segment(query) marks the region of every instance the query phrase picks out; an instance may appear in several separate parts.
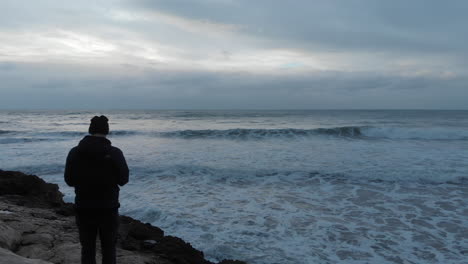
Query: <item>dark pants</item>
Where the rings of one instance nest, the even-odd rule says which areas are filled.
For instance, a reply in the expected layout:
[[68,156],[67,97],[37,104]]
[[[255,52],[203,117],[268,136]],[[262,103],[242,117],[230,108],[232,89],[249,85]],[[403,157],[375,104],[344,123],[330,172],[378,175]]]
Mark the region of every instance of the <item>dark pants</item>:
[[96,264],[95,256],[96,254],[96,239],[98,233],[99,235],[101,243],[102,259],[103,264],[116,264],[116,244],[119,220],[118,213],[118,208],[93,209],[81,208],[76,208],[76,221],[79,232],[79,237],[82,249],[81,250],[81,264]]

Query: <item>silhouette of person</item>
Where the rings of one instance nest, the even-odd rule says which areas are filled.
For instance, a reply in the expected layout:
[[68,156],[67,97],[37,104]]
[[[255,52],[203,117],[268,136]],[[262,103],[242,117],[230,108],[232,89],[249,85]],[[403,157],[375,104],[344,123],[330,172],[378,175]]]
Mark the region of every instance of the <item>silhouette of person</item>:
[[93,116],[89,129],[89,134],[82,139],[77,146],[71,149],[67,157],[64,175],[65,181],[68,185],[75,188],[75,200],[76,218],[81,246],[81,264],[95,264],[96,246],[96,238],[98,234],[100,238],[103,264],[116,264],[116,244],[119,219],[118,215],[119,201],[119,186],[123,186],[128,182],[129,172],[125,158],[121,150],[113,146],[106,136],[109,132],[108,117],[102,116]]

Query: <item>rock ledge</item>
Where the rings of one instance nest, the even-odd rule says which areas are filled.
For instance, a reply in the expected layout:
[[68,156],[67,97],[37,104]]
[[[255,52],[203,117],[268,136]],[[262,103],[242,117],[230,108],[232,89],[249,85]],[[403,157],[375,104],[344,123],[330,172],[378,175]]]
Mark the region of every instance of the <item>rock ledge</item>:
[[[39,264],[56,263],[65,264],[80,263],[80,246],[74,216],[73,204],[63,202],[63,194],[59,192],[57,184],[48,183],[34,175],[28,175],[20,172],[0,170],[0,263],[19,264]],[[171,236],[165,236],[162,229],[126,216],[120,216],[120,223],[117,250],[118,263],[127,264],[214,264],[204,258],[203,252],[195,249],[188,243],[177,237]],[[224,260],[217,264],[247,264],[243,261]],[[100,257],[98,252],[98,263]]]

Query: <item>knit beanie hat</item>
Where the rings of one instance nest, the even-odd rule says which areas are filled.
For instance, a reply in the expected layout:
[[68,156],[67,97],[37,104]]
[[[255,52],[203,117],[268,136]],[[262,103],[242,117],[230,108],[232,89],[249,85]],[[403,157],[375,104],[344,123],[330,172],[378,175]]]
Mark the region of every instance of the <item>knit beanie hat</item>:
[[109,132],[108,118],[106,116],[102,115],[100,116],[95,116],[91,119],[91,123],[88,131],[89,131],[90,134],[103,134],[107,135]]

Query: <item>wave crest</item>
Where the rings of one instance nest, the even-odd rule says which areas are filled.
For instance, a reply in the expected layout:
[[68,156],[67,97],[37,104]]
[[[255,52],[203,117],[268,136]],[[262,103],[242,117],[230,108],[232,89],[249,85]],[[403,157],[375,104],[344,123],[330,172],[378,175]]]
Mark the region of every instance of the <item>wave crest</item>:
[[278,129],[247,129],[239,128],[223,130],[184,130],[165,132],[157,132],[153,135],[160,137],[167,137],[189,139],[220,139],[247,140],[251,139],[256,140],[275,138],[301,138],[317,136],[329,136],[360,139],[379,139],[402,140],[468,140],[468,129],[464,130],[455,128],[424,128],[420,127],[416,128],[406,127],[381,127],[359,126],[346,126],[342,127],[307,129],[296,129],[292,128]]
[[0,134],[10,134],[15,133],[15,131],[7,130],[0,130]]
[[402,140],[406,139],[413,140],[468,140],[468,129],[464,129],[449,127],[430,127],[426,128],[422,127],[367,127],[362,129],[362,135],[369,138],[380,138],[398,140]]
[[[69,137],[82,136],[84,136],[88,134],[87,132],[83,131],[55,131],[53,132],[47,132],[39,133],[40,135],[49,136]],[[136,131],[122,130],[117,130],[113,131],[110,131],[109,136],[125,136],[138,134],[138,132]]]
[[[327,128],[303,129],[290,128],[278,129],[257,129],[239,128],[220,130],[213,129],[199,130],[181,130],[161,132],[157,131],[153,132],[126,130],[114,130],[110,132],[109,137],[121,137],[139,135],[171,138],[194,139],[217,139],[240,140],[250,140],[279,139],[284,138],[288,139],[303,138],[321,136],[327,136],[347,138],[364,140],[369,139],[410,140],[468,140],[468,129],[455,128],[451,127],[432,127],[428,128],[420,127],[382,127],[360,126],[345,126],[341,127]],[[35,132],[27,132],[21,133],[17,131],[4,130],[0,130],[1,137],[8,137],[12,134],[24,134],[29,137],[39,137],[52,139],[61,138],[81,137],[88,134],[83,131],[54,131],[34,133]]]
[[361,131],[359,127],[339,127],[335,128],[302,129],[286,128],[288,129],[244,129],[240,128],[223,130],[186,130],[166,132],[160,132],[156,133],[156,136],[167,137],[174,137],[188,139],[210,138],[221,139],[255,139],[278,138],[295,138],[312,136],[317,135],[327,135],[347,137],[357,137],[362,135]]

